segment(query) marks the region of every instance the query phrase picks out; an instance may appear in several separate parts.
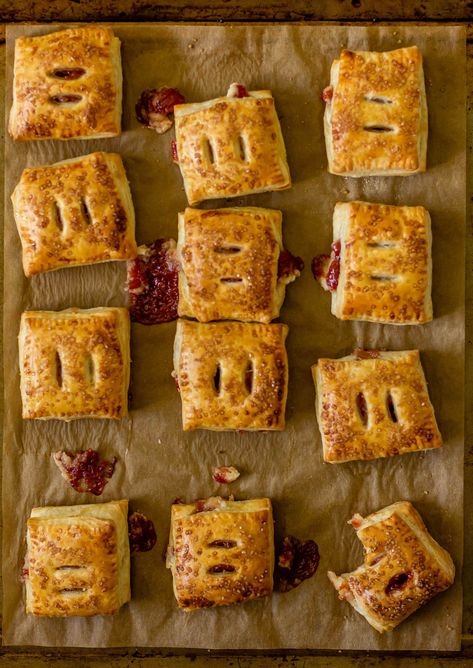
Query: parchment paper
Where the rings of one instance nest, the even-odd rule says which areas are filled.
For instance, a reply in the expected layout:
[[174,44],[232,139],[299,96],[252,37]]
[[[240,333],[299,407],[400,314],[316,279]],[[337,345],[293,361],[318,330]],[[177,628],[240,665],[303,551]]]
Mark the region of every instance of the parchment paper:
[[[114,25],[121,40],[124,75],[124,134],[118,139],[90,141],[6,143],[5,294],[5,380],[6,408],[3,491],[4,525],[4,643],[61,646],[146,646],[237,649],[300,648],[451,650],[459,649],[462,607],[461,574],[463,534],[464,241],[465,209],[465,32],[458,27],[202,26]],[[286,431],[275,434],[182,433],[180,419],[180,400],[171,377],[174,323],[151,327],[132,325],[131,417],[121,422],[83,420],[71,423],[21,420],[16,336],[22,310],[124,305],[125,268],[120,263],[62,270],[26,280],[21,269],[20,249],[9,198],[23,168],[102,150],[119,151],[125,160],[137,215],[137,239],[141,243],[177,233],[177,213],[187,205],[179,170],[170,160],[171,133],[161,136],[138,125],[133,107],[143,88],[176,85],[191,102],[224,95],[230,82],[243,81],[251,89],[272,88],[282,124],[294,185],[291,191],[209,203],[205,207],[245,204],[278,208],[284,212],[284,235],[288,248],[306,260],[302,278],[289,288],[281,319],[290,325],[288,344],[290,380]],[[186,614],[178,610],[173,598],[171,576],[162,559],[168,536],[170,503],[178,495],[188,500],[226,491],[211,481],[211,467],[221,464],[234,464],[243,474],[228,490],[238,498],[269,496],[274,502],[277,536],[290,534],[318,541],[322,558],[317,575],[292,592],[238,606]],[[18,579],[24,554],[25,521],[33,505],[89,503],[129,497],[132,507],[154,518],[159,542],[152,552],[132,558],[132,601],[113,618],[50,620],[25,616],[23,588]],[[309,269],[311,256],[328,250],[332,237],[332,213],[335,202],[360,198],[369,201],[426,206],[433,220],[433,298],[436,320],[421,327],[401,327],[342,322],[330,315],[330,297],[315,284]],[[349,179],[327,174],[320,92],[329,81],[330,64],[342,48],[386,50],[416,43],[424,53],[430,122],[428,173],[411,177]],[[343,356],[357,346],[398,350],[419,348],[445,445],[444,449],[365,463],[324,464],[314,410],[314,392],[309,367],[320,356]],[[391,633],[381,636],[346,603],[340,602],[325,573],[329,568],[339,573],[359,566],[363,553],[352,528],[345,523],[355,511],[365,514],[403,498],[413,501],[435,538],[451,552],[458,570],[455,585]],[[63,481],[50,456],[55,449],[81,449],[91,446],[119,458],[116,472],[101,498],[77,494]],[[8,30],[6,111],[10,109],[14,37],[49,32],[56,26],[17,26]]]

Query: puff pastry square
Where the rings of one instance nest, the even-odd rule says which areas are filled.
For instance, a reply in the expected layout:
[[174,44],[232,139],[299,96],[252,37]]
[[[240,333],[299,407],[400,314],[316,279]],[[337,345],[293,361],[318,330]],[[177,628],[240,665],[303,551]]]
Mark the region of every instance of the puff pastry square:
[[351,573],[345,573],[339,576],[332,572],[327,573],[339,594],[340,599],[346,600],[380,633],[390,631],[432,598],[452,585],[455,575],[455,567],[449,554],[431,537],[420,516],[411,503],[405,501],[395,503],[364,518],[357,514],[350,520],[364,548],[364,564]]
[[97,152],[89,155],[64,161],[48,166],[28,168],[23,171],[21,178],[12,195],[14,214],[22,245],[23,268],[26,276],[63,267],[89,264],[111,260],[128,260],[137,256],[134,210],[130,190],[121,157],[117,154]]
[[15,42],[13,101],[9,119],[9,132],[15,140],[100,138],[119,135],[121,130],[122,80],[120,41],[110,28],[94,25],[30,37],[19,37]]
[[[327,261],[325,270],[319,278],[323,287],[330,290],[332,295],[331,312],[341,320],[362,320],[399,325],[425,324],[433,319],[431,293],[432,271],[431,248],[431,225],[429,212],[422,207],[395,206],[355,201],[347,203],[337,203],[334,210],[333,221],[334,249],[338,244],[338,248]],[[339,264],[338,284],[334,285],[327,278],[334,262]]]
[[84,310],[72,309],[57,312],[51,311],[27,311],[22,314],[19,338],[19,353],[23,418],[56,419],[68,420],[85,417],[98,418],[121,418],[128,414],[127,404],[130,367],[130,330],[128,309],[105,307]]
[[264,324],[229,322],[204,324],[183,320],[178,320],[174,348],[174,375],[179,387],[182,403],[183,430],[203,429],[218,430],[282,430],[285,426],[285,408],[287,395],[288,367],[285,341],[289,328],[282,324]]
[[395,352],[375,351],[357,351],[352,355],[338,359],[320,359],[312,368],[313,376],[316,387],[316,411],[322,439],[324,461],[332,463],[338,463],[353,460],[367,460],[442,447],[442,439],[437,426],[418,352],[417,350]]
[[282,235],[282,215],[280,211],[251,207],[211,210],[187,209],[179,215],[179,232],[177,250],[179,266],[179,315],[195,318],[202,322],[225,319],[268,323],[278,316],[285,296],[285,288],[300,272],[279,276],[278,261],[283,248]]
[[274,552],[273,519],[271,501],[266,498],[243,501],[224,500],[218,496],[190,504],[173,504],[171,512],[170,541],[167,558],[167,567],[172,570],[174,591],[179,607],[187,611],[242,602],[271,595],[273,586]]
[[356,177],[371,175],[408,175],[425,171],[427,146],[428,122],[422,55],[418,48],[414,46],[385,52],[342,51],[339,59],[332,63],[330,87],[323,92],[326,103],[324,122],[326,146],[330,173]]
[[26,598],[26,612],[37,616],[58,617],[108,615],[116,613],[121,606],[130,600],[130,553],[128,535],[128,500],[120,500],[107,503],[86,505],[33,508],[27,523]]
[[247,97],[223,97],[200,103],[176,105],[174,109],[177,154],[188,202],[192,205],[206,199],[226,198],[288,188],[291,182],[283,138],[271,91],[250,91]]

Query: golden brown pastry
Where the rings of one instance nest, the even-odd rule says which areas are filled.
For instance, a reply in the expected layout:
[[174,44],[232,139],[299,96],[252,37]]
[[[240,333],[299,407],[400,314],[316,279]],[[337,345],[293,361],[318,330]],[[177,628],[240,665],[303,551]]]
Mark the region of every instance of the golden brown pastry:
[[291,183],[284,142],[271,91],[245,91],[245,97],[234,96],[231,85],[227,96],[200,103],[175,105],[174,109],[177,155],[187,197],[191,205],[207,199],[232,197],[288,188]]
[[110,28],[96,25],[59,31],[39,36],[17,38],[15,42],[13,101],[9,121],[9,133],[16,140],[100,138],[119,135],[121,130],[122,80],[120,41]]
[[364,548],[364,564],[351,573],[345,573],[339,576],[332,572],[327,574],[338,592],[340,599],[346,600],[380,633],[390,631],[437,594],[451,586],[454,580],[455,568],[450,555],[431,537],[420,516],[411,503],[405,501],[395,503],[364,518],[357,514],[350,520]]
[[135,220],[130,190],[122,160],[118,154],[98,152],[92,154],[64,161],[48,166],[28,168],[23,171],[22,176],[12,195],[14,214],[23,249],[23,266],[26,276],[63,267],[89,264],[111,260],[126,260],[136,257]]
[[285,296],[285,287],[301,273],[297,268],[292,267],[289,274],[280,275],[278,268],[280,256],[283,251],[282,232],[282,215],[280,211],[251,207],[210,210],[188,209],[179,214],[179,232],[177,248],[177,256],[180,267],[178,315],[196,318],[201,322],[224,319],[268,323],[278,316]]
[[172,505],[170,538],[166,566],[172,570],[174,591],[179,607],[187,611],[242,602],[271,595],[273,586],[274,552],[273,519],[271,501],[265,498],[242,501],[226,500],[218,496],[190,504],[176,504]]
[[62,311],[27,311],[22,314],[19,337],[19,353],[23,418],[55,419],[70,420],[84,417],[105,418],[121,418],[128,414],[127,404],[130,367],[129,316],[126,308],[103,307],[83,310],[69,309]]
[[427,146],[428,122],[422,55],[418,48],[414,46],[385,52],[353,51],[343,50],[339,59],[334,61],[331,70],[330,87],[324,90],[323,98],[326,102],[324,125],[329,172],[340,175],[358,177],[370,175],[408,175],[425,171]]
[[130,556],[127,515],[128,511],[128,500],[98,504],[33,508],[27,523],[26,596],[26,612],[38,616],[57,617],[107,615],[116,613],[121,606],[130,600]]
[[174,348],[174,375],[179,387],[182,404],[183,430],[203,429],[218,430],[283,430],[285,426],[285,408],[287,396],[288,368],[285,341],[289,328],[282,324],[263,324],[228,322],[204,324],[183,320],[178,320]]
[[336,204],[333,217],[333,242],[331,256],[322,256],[323,262],[314,271],[322,286],[332,294],[332,314],[343,320],[363,320],[400,325],[422,324],[432,320],[431,281],[432,271],[431,248],[431,226],[429,212],[422,207],[395,206],[356,201]]
[[394,352],[360,350],[346,357],[338,359],[319,359],[312,369],[316,392],[316,412],[322,440],[324,462],[339,463],[354,460],[367,460],[442,447],[442,440],[435,418],[418,352],[414,350]]

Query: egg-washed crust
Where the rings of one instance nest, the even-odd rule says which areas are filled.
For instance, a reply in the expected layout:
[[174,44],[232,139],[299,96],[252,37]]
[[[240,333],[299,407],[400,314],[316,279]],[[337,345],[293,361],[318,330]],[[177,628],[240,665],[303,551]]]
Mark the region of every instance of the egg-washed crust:
[[[201,103],[176,105],[174,109],[177,153],[187,198],[191,205],[207,199],[235,197],[255,193],[289,188],[291,183],[284,142],[271,91],[251,91],[248,98],[224,97]],[[244,148],[244,158],[241,153],[240,137]],[[212,157],[207,142],[211,145]]]
[[[353,355],[339,359],[319,359],[317,364],[312,367],[313,378],[316,386],[316,411],[322,440],[324,461],[332,463],[339,463],[354,460],[367,460],[442,447],[442,439],[436,423],[433,407],[430,401],[418,350],[394,352],[379,352],[376,358],[360,359]],[[365,426],[357,404],[360,393],[366,406],[367,421]],[[389,405],[390,400],[397,421],[393,421]]]
[[400,325],[421,324],[431,321],[433,317],[431,294],[432,269],[431,250],[431,224],[429,212],[421,206],[407,207],[354,201],[336,204],[333,217],[334,241],[341,240],[340,276],[337,289],[332,294],[332,314],[343,320],[363,320]]
[[26,612],[37,616],[58,617],[104,615],[115,614],[124,603],[130,600],[130,558],[127,521],[128,501],[122,500],[101,504],[34,508],[27,523],[28,575],[26,579]]
[[[371,175],[408,175],[426,170],[428,119],[421,51],[415,46],[385,52],[352,51],[342,50],[339,60],[334,61],[331,71],[332,100],[326,104],[324,121],[329,170],[333,174],[357,177]],[[392,132],[366,130],[367,127],[382,128],[393,128]]]
[[283,248],[282,239],[282,215],[280,211],[251,207],[243,207],[213,210],[203,210],[187,208],[184,213],[179,213],[179,233],[177,251],[180,268],[179,275],[179,315],[196,318],[201,322],[216,320],[226,320],[253,321],[267,323],[278,316],[285,294],[285,282],[278,279],[278,257]]
[[[122,81],[120,41],[110,28],[94,25],[70,29],[39,36],[16,38],[15,45],[13,103],[9,120],[9,132],[14,139],[21,140],[50,139],[78,139],[106,137],[119,135],[121,130]],[[54,71],[81,67],[86,72],[78,78],[70,80],[54,76]],[[57,103],[52,100],[59,95],[81,96],[80,101]]]
[[134,210],[129,186],[121,157],[113,153],[96,152],[92,154],[46,166],[28,168],[23,171],[21,178],[12,195],[12,199],[15,219],[22,245],[23,268],[26,276],[65,267],[90,264],[112,260],[126,260],[136,258],[135,223]]
[[332,571],[328,574],[341,599],[346,600],[380,633],[391,630],[437,594],[451,586],[455,576],[455,567],[449,554],[431,537],[420,516],[411,503],[405,501],[395,503],[365,518],[355,515],[352,521],[365,552],[364,564],[354,571],[337,576]]
[[[229,322],[203,324],[179,319],[177,325],[174,352],[174,372],[179,386],[182,405],[183,430],[206,429],[221,431],[228,430],[282,430],[285,426],[285,408],[287,396],[288,365],[285,341],[289,328],[282,324],[264,324]],[[244,380],[249,366],[252,370],[251,393]],[[214,383],[219,368],[219,391]]]
[[[177,504],[172,506],[171,515],[170,548],[167,566],[172,570],[175,597],[179,607],[187,611],[216,606],[238,603],[270,595],[273,587],[274,551],[273,520],[271,502],[267,498],[244,501],[233,501],[215,497],[193,504]],[[213,567],[216,571],[222,566],[229,566],[232,572],[212,572]],[[211,545],[215,541],[225,541],[219,545]],[[202,506],[210,510],[201,510]]]
[[84,310],[70,309],[62,311],[27,311],[22,314],[19,338],[19,352],[23,409],[23,418],[58,419],[68,420],[85,417],[102,418],[120,418],[127,415],[127,409],[130,360],[130,329],[128,309],[104,307]]

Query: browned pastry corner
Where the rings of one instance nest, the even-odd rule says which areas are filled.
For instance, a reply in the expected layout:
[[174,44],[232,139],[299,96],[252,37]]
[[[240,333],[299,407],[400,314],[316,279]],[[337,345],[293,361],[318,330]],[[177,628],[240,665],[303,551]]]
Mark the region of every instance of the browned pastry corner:
[[[331,313],[343,320],[362,320],[400,325],[425,324],[433,319],[431,293],[432,271],[431,248],[431,224],[429,212],[422,207],[395,206],[357,201],[336,204],[333,216],[333,236],[332,255],[319,273],[318,278],[325,289],[330,289],[332,296]],[[338,270],[338,276],[334,280],[333,271]]]
[[203,324],[179,319],[177,325],[174,352],[174,374],[181,394],[183,429],[238,430],[282,430],[285,426],[285,408],[287,396],[288,368],[285,340],[288,332],[287,326],[282,324],[263,324],[228,322]]
[[25,564],[26,612],[37,616],[58,617],[105,615],[115,614],[123,604],[130,600],[130,556],[127,519],[128,500],[100,504],[33,508],[27,523],[27,556]]
[[55,419],[69,420],[86,417],[103,418],[120,418],[127,415],[128,390],[130,367],[130,328],[128,311],[124,308],[104,307],[84,310],[68,309],[64,311],[27,311],[22,314],[19,337],[19,356],[23,410],[23,418]]
[[177,254],[180,267],[179,278],[179,316],[196,318],[201,322],[220,320],[254,321],[268,323],[278,316],[285,296],[285,286],[299,275],[297,268],[288,275],[278,276],[278,260],[283,249],[282,234],[282,215],[280,211],[253,207],[242,207],[213,210],[186,209],[184,213],[179,213],[179,230]]
[[242,501],[226,500],[218,496],[190,504],[174,504],[171,511],[171,526],[167,565],[172,571],[175,596],[179,607],[187,611],[242,602],[270,595],[273,589],[274,545],[272,506],[270,500],[265,498]]
[[422,55],[418,48],[414,46],[385,52],[352,51],[344,50],[332,64],[330,86],[323,94],[326,101],[324,125],[329,171],[334,174],[356,177],[372,175],[408,175],[425,171],[427,146],[428,122]]
[[241,196],[267,191],[284,189],[291,186],[291,182],[284,142],[271,91],[250,91],[246,97],[227,96],[200,103],[176,105],[174,109],[177,155],[187,197],[191,205],[207,199]]
[[112,153],[97,152],[92,154],[46,166],[25,169],[12,195],[15,219],[22,245],[23,268],[26,276],[63,267],[89,264],[111,260],[126,260],[136,257],[137,249],[135,238],[135,219],[130,190],[121,157]]
[[431,537],[420,516],[411,503],[404,501],[395,503],[364,518],[356,514],[351,521],[364,548],[364,564],[351,573],[345,573],[339,576],[332,572],[328,573],[329,578],[338,592],[340,599],[348,601],[379,633],[390,631],[432,598],[452,585],[455,575],[455,567],[449,554]]
[[94,25],[59,31],[39,36],[16,38],[15,47],[13,102],[9,119],[9,132],[15,140],[101,138],[119,135],[121,130],[122,80],[120,41],[110,28]]
[[324,462],[337,463],[353,460],[367,460],[442,447],[442,441],[428,392],[418,350],[396,352],[370,351],[370,357],[360,358],[356,353],[340,359],[319,359],[312,369],[316,392],[316,412],[322,440]]

